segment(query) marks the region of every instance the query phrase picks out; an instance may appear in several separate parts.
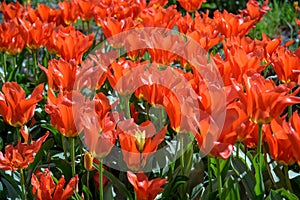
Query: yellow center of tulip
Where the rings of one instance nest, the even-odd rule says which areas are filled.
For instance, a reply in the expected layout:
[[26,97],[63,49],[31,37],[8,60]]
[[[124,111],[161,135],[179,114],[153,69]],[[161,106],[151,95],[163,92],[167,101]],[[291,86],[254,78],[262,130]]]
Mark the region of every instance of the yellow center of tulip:
[[138,130],[135,134],[136,141],[136,145],[137,145],[139,151],[142,152],[144,148],[146,136],[146,134],[145,130],[143,131]]

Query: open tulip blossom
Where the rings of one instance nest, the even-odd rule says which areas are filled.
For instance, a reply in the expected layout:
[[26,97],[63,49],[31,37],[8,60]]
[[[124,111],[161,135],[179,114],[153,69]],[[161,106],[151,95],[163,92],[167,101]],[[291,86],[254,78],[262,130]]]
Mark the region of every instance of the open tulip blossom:
[[163,200],[251,199],[255,200],[272,199],[300,199],[300,190],[300,12],[298,1],[236,0],[221,1],[203,0],[86,0],[15,1],[7,0],[0,3],[0,199],[72,200],[93,199]]

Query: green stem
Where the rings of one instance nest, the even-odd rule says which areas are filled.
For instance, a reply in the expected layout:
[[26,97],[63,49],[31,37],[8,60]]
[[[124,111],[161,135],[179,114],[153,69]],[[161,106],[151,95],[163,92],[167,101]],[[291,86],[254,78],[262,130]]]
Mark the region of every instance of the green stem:
[[6,57],[6,54],[7,53],[3,52],[3,62],[4,70],[3,68],[4,72],[4,81],[8,80],[6,79],[7,69]]
[[65,137],[61,134],[62,145],[63,147],[64,155],[66,161],[67,158],[66,145],[65,141]]
[[240,143],[238,141],[237,146],[237,150],[236,157],[239,158],[239,153],[240,147]]
[[37,62],[37,51],[36,50],[32,50],[33,52],[33,62],[34,60],[33,72],[35,80],[37,80],[37,67],[38,69]]
[[208,158],[208,169],[209,183],[209,191],[211,194],[212,190],[212,178],[211,163],[211,159],[208,155],[207,160]]
[[259,128],[258,143],[257,151],[259,160],[259,167],[260,183],[260,187],[264,192],[264,188],[263,173],[262,166],[264,162],[264,158],[262,150],[263,143],[262,142],[262,126],[263,126],[262,124],[258,124]]
[[222,179],[220,165],[220,159],[218,158],[216,158],[217,175],[218,189],[219,197],[221,197],[222,189]]
[[105,199],[103,197],[103,179],[102,181],[103,177],[103,172],[102,163],[100,159],[99,164],[99,194],[100,200],[101,200]]
[[291,183],[289,177],[289,172],[288,174],[289,168],[288,170],[288,165],[285,165],[284,168],[285,177],[285,181],[287,186],[287,188],[292,194],[293,192],[293,191]]
[[127,95],[123,96],[120,97],[120,98],[122,106],[124,110],[124,115],[126,119],[130,119],[131,118],[130,109],[130,104],[129,99],[131,98]]
[[88,35],[90,32],[90,21],[87,21],[87,23]]
[[25,181],[23,169],[20,169],[21,183],[22,195],[22,199],[25,200],[27,199],[26,194]]
[[70,150],[71,162],[72,172],[72,176],[74,177],[76,173],[75,168],[75,138],[73,137],[71,138],[70,139]]
[[262,124],[257,125],[259,126],[259,130],[258,141],[257,152],[259,155],[259,165],[260,173],[262,173],[262,163],[263,165],[262,161],[263,163],[262,150]]

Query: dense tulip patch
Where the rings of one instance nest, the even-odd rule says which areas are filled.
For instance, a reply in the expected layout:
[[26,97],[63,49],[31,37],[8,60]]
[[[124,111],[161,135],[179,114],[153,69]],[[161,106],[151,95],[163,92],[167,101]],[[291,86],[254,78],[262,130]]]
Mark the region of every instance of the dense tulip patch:
[[[282,37],[272,38],[261,32],[261,39],[251,38],[249,34],[271,9],[268,0],[262,2],[251,0],[235,14],[218,10],[212,12],[200,10],[206,0],[180,0],[176,1],[158,0],[69,0],[51,6],[43,4],[31,5],[29,0],[25,4],[1,2],[0,6],[1,14],[0,34],[1,78],[0,107],[0,199],[136,199],[140,200],[173,199],[300,199],[300,61],[300,49],[294,44],[295,40],[283,41]],[[294,20],[300,27],[300,20]]]

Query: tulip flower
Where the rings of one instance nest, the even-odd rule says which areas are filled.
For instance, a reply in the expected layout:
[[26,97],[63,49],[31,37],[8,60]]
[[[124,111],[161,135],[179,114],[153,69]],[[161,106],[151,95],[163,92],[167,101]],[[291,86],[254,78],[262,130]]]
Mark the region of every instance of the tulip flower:
[[60,15],[61,15],[60,10],[58,10],[51,8],[44,4],[38,4],[37,7],[37,9],[34,9],[29,6],[28,7],[27,15],[28,19],[31,23],[33,23],[38,20],[39,20],[44,23],[50,23],[61,24],[61,20]]
[[188,12],[194,12],[200,9],[201,6],[203,2],[206,2],[206,0],[178,0],[179,4]]
[[164,139],[166,132],[166,126],[162,129],[156,134],[155,133],[156,131],[154,125],[149,121],[143,122],[139,127],[134,123],[133,119],[129,119],[118,123],[119,139],[124,159],[129,169],[134,170],[132,171],[137,171],[144,167],[146,163],[148,157],[157,150],[158,146]]
[[56,184],[55,183],[51,175],[51,173],[49,169],[45,169],[44,172],[37,171],[36,175],[32,174],[31,180],[32,190],[32,194],[35,195],[37,200],[57,200],[55,199],[65,200],[69,199],[73,194],[78,184],[79,180],[78,175],[70,179],[69,183],[65,186],[66,181],[63,174]]
[[292,82],[300,83],[300,68],[299,64],[300,62],[300,58],[289,50],[283,47],[279,47],[272,56],[272,61],[273,59],[272,65],[278,77],[283,83],[287,83]]
[[48,93],[47,103],[45,107],[45,111],[49,114],[50,114],[51,120],[51,124],[62,134],[66,137],[74,137],[78,135],[81,131],[81,123],[79,118],[78,115],[80,112],[80,107],[83,106],[84,102],[84,97],[81,93],[77,92],[67,92],[64,94],[59,93],[58,97],[55,97],[55,96],[49,89],[47,95]]
[[94,10],[96,3],[96,1],[88,0],[72,0],[71,3],[77,8],[79,15],[83,21],[90,21],[92,18],[94,14]]
[[33,23],[29,23],[31,22],[24,20],[26,19],[19,19],[20,27],[21,27],[20,30],[22,32],[23,38],[26,42],[26,44],[29,48],[33,50],[37,50],[39,49],[46,44],[53,31],[54,27],[54,23],[44,24],[37,18],[37,20]]
[[127,177],[129,181],[133,186],[138,200],[154,200],[156,196],[164,190],[162,187],[166,182],[167,182],[168,178],[160,179],[162,178],[156,178],[149,181],[147,176],[142,172],[135,174],[129,171],[127,173]]
[[0,152],[0,169],[4,170],[8,170],[15,171],[21,169],[28,168],[29,164],[33,162],[35,158],[35,154],[39,151],[42,145],[45,141],[47,138],[49,134],[49,132],[47,132],[44,136],[40,138],[36,141],[34,141],[30,144],[18,142],[16,146],[8,145],[5,148],[5,152],[4,156],[2,152]]
[[13,20],[10,20],[12,21],[2,23],[0,26],[0,52],[2,52],[4,51],[11,55],[15,55],[21,52],[23,49],[25,45],[25,42],[22,36],[17,22]]
[[249,0],[246,5],[246,9],[240,11],[243,15],[251,17],[249,18],[251,19],[255,19],[257,23],[258,22],[262,19],[262,18],[271,8],[268,7],[268,0],[264,1],[261,7],[260,6],[258,1],[256,0]]
[[71,26],[67,27],[65,27],[59,26],[53,33],[48,42],[46,46],[50,51],[58,53],[64,60],[69,62],[72,60],[74,60],[76,64],[80,64],[82,61],[83,54],[90,48],[93,42],[94,37],[94,33],[87,36],[83,35],[80,31],[75,30],[75,28]]
[[61,2],[59,2],[58,5],[61,11],[61,15],[62,19],[66,25],[74,24],[79,18],[79,15],[77,7],[73,5],[73,2],[65,1]]
[[67,62],[63,59],[62,58],[59,60],[53,59],[48,62],[48,68],[46,68],[40,65],[39,67],[46,73],[48,80],[48,87],[54,91],[72,91],[74,88],[74,83],[76,79],[79,72],[79,66],[78,66],[73,63]]
[[44,85],[42,84],[38,85],[33,91],[30,98],[26,99],[26,94],[24,90],[15,82],[8,82],[3,85],[2,90],[0,93],[0,113],[6,123],[10,125],[15,127],[19,127],[26,124],[34,115],[34,111],[37,103],[43,99],[42,92],[43,94]]
[[[298,161],[297,157],[294,153],[293,143],[288,136],[290,133],[292,129],[289,125],[285,120],[281,118],[277,118],[272,120],[269,127],[267,128],[265,132],[266,138],[267,144],[268,142],[270,156],[278,162],[287,165],[291,165]],[[299,135],[299,132],[295,134]],[[293,116],[295,117],[297,114]],[[299,154],[299,152],[296,153]]]
[[26,11],[24,6],[19,3],[18,1],[15,3],[12,2],[8,4],[4,1],[0,4],[0,9],[4,16],[5,21],[8,21],[17,17],[20,17],[24,15]]
[[282,84],[277,87],[272,80],[268,80],[264,79],[261,75],[252,71],[248,71],[244,76],[244,81],[246,89],[246,94],[241,87],[233,80],[234,87],[239,97],[241,102],[246,106],[247,114],[251,121],[257,124],[266,124],[270,123],[272,119],[277,117],[281,115],[286,107],[295,104],[300,103],[300,98],[295,96],[299,90],[297,90],[291,94],[288,94],[290,90],[287,86]]

